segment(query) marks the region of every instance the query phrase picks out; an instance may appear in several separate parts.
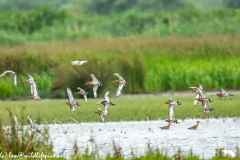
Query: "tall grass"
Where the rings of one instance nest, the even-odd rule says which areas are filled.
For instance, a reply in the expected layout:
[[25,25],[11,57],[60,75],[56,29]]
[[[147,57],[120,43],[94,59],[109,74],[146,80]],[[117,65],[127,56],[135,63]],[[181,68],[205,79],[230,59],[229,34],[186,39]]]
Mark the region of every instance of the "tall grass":
[[[182,90],[186,90],[191,86],[195,86],[202,82],[206,90],[212,90],[221,87],[228,89],[239,89],[240,75],[239,64],[240,62],[239,37],[228,35],[211,35],[200,37],[191,37],[173,36],[161,38],[151,38],[147,37],[129,38],[99,39],[79,39],[57,42],[47,42],[31,43],[14,47],[0,46],[1,54],[0,63],[1,71],[12,70],[18,74],[18,86],[14,88],[12,76],[0,77],[0,94],[1,98],[23,98],[30,95],[30,86],[20,81],[27,79],[28,73],[34,77],[39,82],[38,89],[41,96],[45,98],[62,98],[66,96],[65,94],[66,87],[74,88],[81,87],[88,91],[90,97],[93,97],[92,88],[83,84],[91,80],[90,74],[94,74],[103,84],[98,90],[99,96],[103,95],[107,91],[116,92],[117,86],[110,82],[117,78],[112,74],[115,72],[119,73],[128,83],[123,89],[123,93],[140,93]],[[72,66],[70,62],[73,60],[86,60],[89,62],[81,66]]]

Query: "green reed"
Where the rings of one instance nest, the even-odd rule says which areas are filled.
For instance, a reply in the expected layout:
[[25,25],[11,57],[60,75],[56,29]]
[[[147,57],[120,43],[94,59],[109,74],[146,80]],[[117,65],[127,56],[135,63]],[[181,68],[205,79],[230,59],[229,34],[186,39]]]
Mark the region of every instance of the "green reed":
[[[171,36],[163,38],[151,38],[147,37],[127,38],[101,39],[79,39],[57,42],[51,42],[31,43],[14,47],[4,46],[0,46],[1,54],[0,63],[1,71],[12,70],[17,73],[19,83],[17,87],[13,87],[13,80],[11,76],[0,77],[0,96],[2,99],[7,98],[19,99],[24,98],[30,93],[30,87],[20,81],[27,79],[27,74],[32,75],[38,82],[38,89],[41,96],[45,98],[62,98],[66,96],[65,91],[67,87],[74,88],[81,87],[90,93],[89,96],[93,98],[92,88],[83,84],[91,80],[90,74],[94,74],[103,84],[98,91],[99,95],[103,95],[107,91],[116,92],[117,84],[110,82],[117,78],[112,74],[116,72],[126,79],[128,83],[123,89],[123,93],[149,93],[165,91],[186,90],[191,86],[195,86],[202,82],[206,90],[217,89],[220,87],[230,89],[239,89],[240,74],[240,70],[238,66],[240,61],[239,48],[239,38],[235,36],[225,35],[214,35],[216,36],[192,37]],[[74,60],[86,60],[89,62],[81,66],[72,66],[70,62]]]

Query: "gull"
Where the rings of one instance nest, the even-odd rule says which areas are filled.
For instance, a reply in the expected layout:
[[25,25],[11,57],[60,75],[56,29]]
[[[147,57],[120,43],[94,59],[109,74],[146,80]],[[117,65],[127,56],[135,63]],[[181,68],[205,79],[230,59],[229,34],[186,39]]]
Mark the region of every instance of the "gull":
[[74,65],[82,65],[88,62],[85,60],[81,61],[77,60],[75,61],[71,61],[71,64]]
[[17,83],[17,74],[14,72],[10,70],[6,70],[8,71],[4,71],[0,76],[1,77],[6,76],[4,75],[9,74],[13,75],[14,80],[14,84],[16,87]]
[[234,96],[231,94],[227,93],[224,89],[220,88],[220,93],[217,94],[217,96],[222,97],[228,97],[231,101],[232,99],[228,96]]
[[118,88],[117,89],[116,96],[120,96],[121,94],[122,88],[123,88],[125,84],[127,84],[126,80],[121,77],[118,73],[114,73],[114,75],[119,79],[117,80],[111,81],[114,82],[118,83]]
[[42,98],[38,95],[37,86],[37,85],[35,81],[34,80],[31,84],[30,82],[31,93],[32,95],[28,98],[36,100],[38,100]]
[[160,128],[163,130],[168,130],[169,129],[171,124],[169,122],[167,126],[159,127]]
[[164,121],[171,123],[171,122],[176,123],[180,123],[177,121],[178,120],[174,118],[174,109],[175,105],[182,105],[179,101],[175,101],[171,98],[169,98],[169,101],[165,102],[165,104],[169,104],[169,108],[168,115],[169,118],[166,120]]
[[80,104],[76,101],[74,99],[72,92],[70,88],[67,88],[67,90],[68,100],[70,101],[66,102],[65,103],[70,106],[70,108],[72,111],[73,113],[75,110],[77,105],[78,107],[79,105]]
[[96,78],[92,73],[91,75],[92,81],[86,83],[85,85],[92,85],[93,87],[93,91],[95,99],[97,96],[97,94],[98,86],[102,86],[102,83],[96,79]]
[[196,130],[197,129],[200,122],[201,121],[197,121],[197,124],[193,126],[188,128],[188,129],[192,130]]
[[76,88],[79,90],[79,91],[74,94],[84,95],[83,96],[86,102],[88,102],[87,97],[88,92],[87,92],[81,88],[79,87]]

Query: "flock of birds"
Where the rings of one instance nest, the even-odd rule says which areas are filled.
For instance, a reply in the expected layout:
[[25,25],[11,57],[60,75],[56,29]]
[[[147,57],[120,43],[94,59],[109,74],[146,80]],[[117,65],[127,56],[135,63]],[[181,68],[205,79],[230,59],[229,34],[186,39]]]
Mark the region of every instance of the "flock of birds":
[[[104,117],[106,117],[108,113],[108,109],[109,105],[115,105],[110,101],[109,96],[109,91],[107,91],[104,96],[104,100],[100,100],[95,104],[101,104],[104,106],[103,110],[99,107],[94,113],[98,114],[104,123]],[[37,88],[37,83],[38,83],[29,73],[28,75],[28,79],[23,81],[24,82],[30,85],[30,90],[31,94],[28,98],[35,100],[38,100],[43,99],[39,96]],[[71,89],[67,87],[67,91],[68,101],[64,103],[70,106],[70,110],[71,109],[73,113],[78,105],[79,107],[79,104],[76,100],[75,102]],[[93,93],[95,98],[97,98],[97,91],[99,86],[102,86],[102,84],[93,74],[89,75],[91,76],[92,81],[87,82],[85,85],[89,85],[93,87]],[[118,73],[114,73],[114,75],[119,79],[112,81],[118,83],[118,87],[116,93],[116,97],[120,96],[123,88],[127,83],[127,81],[121,77]],[[37,121],[32,118],[28,114],[28,116],[27,120],[30,126],[29,130],[30,129],[35,129],[39,131],[36,126]],[[14,71],[8,70],[7,70],[0,75],[0,77],[2,77],[8,74],[13,75],[14,79],[14,85],[17,86],[17,75]],[[87,96],[88,92],[79,87],[76,88],[80,91],[76,92],[76,94],[83,96],[86,102],[88,102]],[[86,61],[72,61],[71,64],[74,65],[82,65],[88,62]],[[16,115],[14,118],[16,126],[19,126],[18,123]],[[71,117],[70,117],[75,123],[79,123],[76,120]]]
[[[189,87],[193,90],[190,91],[197,93],[195,95],[194,101],[194,105],[195,107],[198,101],[202,102],[203,110],[204,113],[206,113],[214,110],[214,108],[208,108],[208,104],[211,102],[214,102],[209,98],[207,98],[203,90],[203,85],[201,84],[200,83],[199,87]],[[169,98],[169,100],[164,104],[169,104],[168,119],[164,121],[168,122],[168,124],[167,126],[159,127],[162,129],[169,129],[171,123],[180,123],[174,117],[174,107],[177,105],[183,105],[178,101],[176,101],[171,98]],[[217,96],[222,97],[227,97],[231,100],[233,100],[229,97],[234,95],[227,93],[224,89],[220,88],[220,92],[216,94]],[[201,121],[197,121],[197,124],[187,129],[193,130],[195,130],[197,129],[200,122]]]
[[[206,96],[203,90],[203,85],[201,84],[200,83],[199,87],[189,87],[193,90],[191,91],[196,93],[194,100],[194,106],[196,105],[198,101],[202,102],[203,110],[204,113],[209,112],[214,110],[214,108],[208,108],[208,104],[213,101],[206,97]],[[170,99],[164,103],[169,105],[168,115],[168,119],[164,120],[169,123],[168,124],[167,126],[159,127],[162,129],[169,129],[171,123],[180,123],[174,117],[174,109],[176,105],[180,105],[182,104],[178,101],[172,99],[172,98],[168,98]],[[110,101],[109,96],[109,91],[107,91],[104,96],[104,99],[99,100],[96,104],[101,104],[104,106],[103,111],[100,107],[93,113],[95,113],[99,115],[103,122],[105,122],[104,118],[108,115],[108,109],[109,105],[115,105]],[[29,84],[30,88],[31,96],[28,98],[36,100],[43,99],[38,95],[37,84],[37,83],[32,76],[28,74],[29,79],[22,81]],[[70,110],[71,109],[73,113],[78,105],[79,107],[79,104],[76,100],[75,102],[72,92],[70,88],[67,88],[68,101],[64,103],[70,106]],[[92,81],[87,82],[85,85],[89,85],[93,87],[93,93],[95,98],[97,98],[97,91],[99,86],[102,86],[102,84],[93,74],[89,75],[91,76]],[[127,81],[117,73],[113,74],[119,79],[112,81],[118,83],[118,86],[116,94],[117,97],[121,95],[121,92],[123,88],[127,83]],[[2,77],[8,74],[14,75],[13,76],[14,80],[14,84],[16,87],[17,83],[17,75],[14,71],[7,70],[0,75],[0,77]],[[76,88],[80,91],[76,92],[76,94],[83,96],[86,102],[88,102],[87,96],[88,92],[79,87]],[[222,97],[227,97],[231,100],[233,100],[229,97],[234,95],[227,93],[224,89],[220,88],[220,93],[217,94],[217,96]],[[36,128],[36,120],[33,120],[28,114],[28,121],[30,125],[30,128]],[[71,64],[74,65],[82,65],[88,62],[84,60],[85,61],[72,61]],[[197,129],[200,122],[198,121],[197,120],[197,124],[187,129]],[[77,121],[71,117],[69,117],[73,119],[76,124],[78,122]],[[15,116],[15,120],[17,124],[17,119]]]
[[[196,93],[194,100],[194,106],[196,105],[199,100],[202,104],[204,113],[209,112],[214,110],[214,108],[208,108],[208,104],[214,101],[212,101],[208,98],[206,96],[203,90],[203,85],[201,84],[200,83],[199,87],[190,87],[192,92]],[[182,105],[182,103],[171,98],[169,98],[169,100],[164,103],[169,105],[168,110],[168,119],[164,120],[169,123],[168,124],[167,126],[159,127],[164,130],[171,128],[170,127],[171,123],[179,123],[175,117],[174,116],[174,109],[176,105]],[[96,104],[101,104],[104,106],[103,111],[100,107],[93,113],[95,113],[99,115],[103,122],[105,122],[104,119],[108,114],[108,109],[109,105],[115,105],[110,101],[109,96],[109,91],[107,91],[104,96],[104,99],[98,101]],[[30,88],[31,96],[28,98],[36,100],[43,99],[38,95],[37,84],[37,83],[32,76],[28,74],[28,79],[23,81],[24,82],[30,84]],[[72,92],[70,88],[67,88],[68,101],[64,103],[70,106],[70,110],[71,109],[73,113],[78,105],[79,107],[79,104],[76,100],[75,102]],[[93,94],[96,99],[97,97],[97,91],[99,86],[102,86],[102,84],[93,74],[89,75],[91,76],[92,81],[86,83],[85,85],[89,85],[93,87]],[[119,79],[112,81],[118,83],[118,86],[116,94],[117,97],[121,95],[121,92],[123,88],[127,83],[128,82],[117,73],[113,74]],[[38,122],[35,120],[29,115],[28,114],[27,121],[30,125],[29,130],[34,130],[40,133],[42,131],[38,129],[36,125]],[[14,75],[13,76],[14,80],[14,84],[16,87],[17,83],[17,74],[11,70],[7,70],[0,75],[0,77],[2,77],[8,74]],[[88,101],[87,97],[88,93],[80,87],[76,87],[79,91],[74,94],[82,95],[87,103]],[[222,97],[227,97],[231,100],[233,100],[229,97],[234,95],[227,93],[224,89],[220,88],[220,92],[216,95]],[[72,61],[71,64],[74,65],[82,65],[88,62],[86,61]],[[17,117],[15,114],[14,118],[16,130],[20,130],[21,128],[18,123]],[[192,130],[196,130],[197,129],[200,122],[201,121],[197,121],[197,124],[193,126],[188,128],[188,129]],[[70,117],[74,122],[79,124],[81,124],[74,119],[75,118]],[[227,153],[225,154],[231,154],[226,151]]]

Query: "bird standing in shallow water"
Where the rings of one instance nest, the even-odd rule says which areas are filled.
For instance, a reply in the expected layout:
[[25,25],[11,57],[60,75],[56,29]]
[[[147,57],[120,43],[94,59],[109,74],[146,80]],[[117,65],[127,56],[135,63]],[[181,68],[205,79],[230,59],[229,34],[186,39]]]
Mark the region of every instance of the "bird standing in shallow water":
[[192,130],[196,130],[197,129],[200,122],[201,121],[197,121],[197,124],[193,126],[188,128],[188,129]]
[[168,130],[169,129],[171,124],[169,122],[167,126],[159,127],[160,128],[163,130]]

